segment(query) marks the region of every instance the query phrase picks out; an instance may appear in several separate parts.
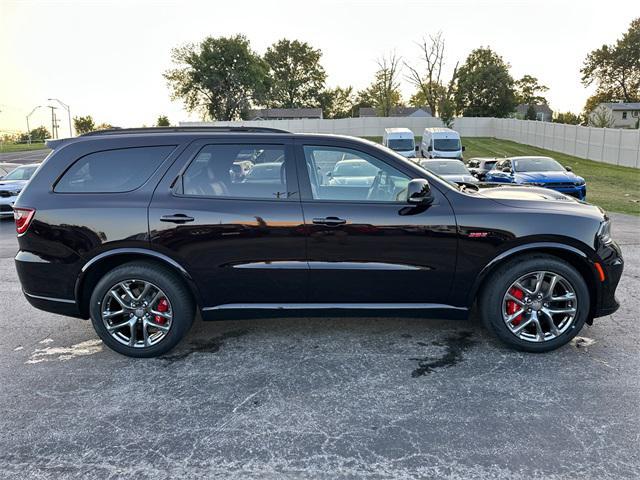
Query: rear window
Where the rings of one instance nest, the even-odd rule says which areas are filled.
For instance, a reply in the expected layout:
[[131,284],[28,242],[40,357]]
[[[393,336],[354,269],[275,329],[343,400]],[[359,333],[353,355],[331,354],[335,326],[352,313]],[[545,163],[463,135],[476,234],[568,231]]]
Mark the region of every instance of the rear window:
[[168,155],[174,150],[175,146],[154,146],[117,149],[92,153],[80,158],[66,171],[55,187],[55,192],[68,193],[114,193],[132,191],[139,187],[146,182]]

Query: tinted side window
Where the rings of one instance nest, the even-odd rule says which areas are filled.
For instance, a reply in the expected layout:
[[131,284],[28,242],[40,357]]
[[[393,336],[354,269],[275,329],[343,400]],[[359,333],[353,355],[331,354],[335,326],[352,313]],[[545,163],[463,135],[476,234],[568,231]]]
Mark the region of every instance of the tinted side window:
[[109,150],[92,153],[80,158],[66,171],[55,187],[55,192],[68,193],[114,193],[132,191],[139,187],[146,182],[162,162],[176,146],[156,146],[154,147],[139,147]]
[[191,163],[183,175],[180,193],[191,196],[252,198],[269,199],[286,199],[288,195],[286,185],[285,150],[284,145],[227,144],[205,146]]
[[366,153],[345,148],[335,147],[305,146],[304,151],[313,198],[321,200],[366,201],[403,201],[406,194],[406,188],[410,179],[404,174],[382,161]]

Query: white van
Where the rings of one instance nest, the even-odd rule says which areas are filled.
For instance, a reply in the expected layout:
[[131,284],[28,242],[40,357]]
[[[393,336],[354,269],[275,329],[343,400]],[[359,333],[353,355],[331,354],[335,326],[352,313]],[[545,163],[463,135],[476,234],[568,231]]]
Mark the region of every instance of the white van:
[[386,128],[383,137],[383,145],[393,150],[397,153],[405,157],[416,157],[416,150],[414,134],[409,128]]
[[422,157],[429,158],[453,158],[462,160],[463,156],[464,146],[462,146],[459,133],[448,128],[425,128],[423,134],[419,150]]

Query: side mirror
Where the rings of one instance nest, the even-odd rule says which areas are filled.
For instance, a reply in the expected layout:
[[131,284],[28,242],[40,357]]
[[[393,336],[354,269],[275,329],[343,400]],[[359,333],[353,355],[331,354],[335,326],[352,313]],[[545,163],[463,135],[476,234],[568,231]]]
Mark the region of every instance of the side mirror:
[[425,179],[413,179],[408,183],[407,190],[407,203],[415,205],[427,205],[433,202],[433,198],[429,182]]
[[464,152],[466,148],[464,145],[462,145],[461,150]]
[[430,144],[427,148],[427,151],[432,151],[433,149],[431,145]]
[[332,176],[332,172],[330,171],[328,172],[327,172],[326,176],[329,178],[333,177]]
[[568,166],[565,166],[565,168],[568,172],[572,172],[573,171],[572,167]]
[[419,147],[417,144],[415,147],[415,151],[418,152],[419,151]]

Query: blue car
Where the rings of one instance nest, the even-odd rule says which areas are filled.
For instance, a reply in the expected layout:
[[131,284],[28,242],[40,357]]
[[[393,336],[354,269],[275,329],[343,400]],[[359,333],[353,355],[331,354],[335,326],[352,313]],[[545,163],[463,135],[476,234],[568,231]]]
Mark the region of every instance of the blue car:
[[506,158],[497,162],[493,169],[486,173],[485,182],[511,183],[545,187],[582,200],[586,200],[586,182],[583,178],[573,173],[570,167],[564,167],[550,157],[519,156]]

